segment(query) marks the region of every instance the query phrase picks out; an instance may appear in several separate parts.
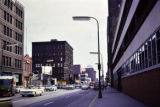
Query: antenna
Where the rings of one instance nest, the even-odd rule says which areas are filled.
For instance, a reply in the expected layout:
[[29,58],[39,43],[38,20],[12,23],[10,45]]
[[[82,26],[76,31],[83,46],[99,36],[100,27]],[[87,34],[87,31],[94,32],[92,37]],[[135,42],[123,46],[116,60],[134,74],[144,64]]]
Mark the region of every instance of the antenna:
[[27,53],[27,26],[26,28],[26,55]]

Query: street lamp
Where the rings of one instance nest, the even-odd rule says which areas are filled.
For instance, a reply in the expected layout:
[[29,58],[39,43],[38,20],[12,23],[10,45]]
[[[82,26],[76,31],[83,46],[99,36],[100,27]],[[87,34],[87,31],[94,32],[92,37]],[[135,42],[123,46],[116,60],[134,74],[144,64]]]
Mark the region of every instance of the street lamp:
[[18,44],[19,43],[14,43],[12,44],[2,44],[2,51],[1,64],[1,72],[2,74],[0,74],[1,76],[3,74],[3,49],[7,48],[5,47],[17,46]]
[[[103,58],[102,53],[100,53],[101,57],[101,61],[102,69],[102,74],[103,86],[104,84],[104,75],[103,62]],[[98,52],[90,52],[90,54],[94,54],[98,55]],[[97,63],[96,62],[96,64],[97,64]]]
[[101,86],[101,82],[100,79],[101,81],[100,73],[101,69],[100,58],[100,49],[99,36],[99,23],[97,19],[93,17],[87,16],[73,16],[73,18],[72,16],[73,20],[78,21],[89,21],[90,19],[94,19],[96,21],[97,25],[97,29],[98,41],[98,63],[99,77],[99,91],[98,98],[102,98]]

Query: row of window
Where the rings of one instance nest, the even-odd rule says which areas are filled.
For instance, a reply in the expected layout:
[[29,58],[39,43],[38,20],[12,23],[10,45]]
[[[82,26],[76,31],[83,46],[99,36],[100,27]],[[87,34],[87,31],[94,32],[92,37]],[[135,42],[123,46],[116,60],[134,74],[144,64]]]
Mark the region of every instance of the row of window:
[[122,75],[126,75],[130,73],[139,71],[144,69],[155,65],[160,64],[160,30],[158,30],[152,37],[148,39],[149,40],[145,42],[138,50],[139,51],[136,51],[134,55],[130,57],[130,59],[126,61],[124,65],[122,67]]
[[2,59],[2,65],[5,66],[11,67],[11,57],[5,56],[3,56]]
[[[54,63],[50,64],[46,64],[46,66],[59,67],[63,67],[63,63]],[[41,64],[35,64],[35,67],[38,68],[44,66]]]
[[22,55],[22,48],[18,46],[15,46],[15,53],[19,55]]
[[40,46],[36,46],[32,47],[36,50],[47,49],[49,50],[52,49],[54,50],[55,49],[64,49],[64,46],[62,45],[56,45],[52,44],[54,45],[48,45]]
[[11,30],[8,26],[7,28],[4,24],[4,35],[6,35],[12,38],[12,28]]
[[20,41],[18,42],[22,42],[22,35],[16,32],[15,33],[15,40]]
[[47,53],[36,53],[34,54],[35,58],[37,55],[38,57],[41,56],[62,56],[63,54],[63,52],[52,52],[54,53],[49,52]]
[[11,44],[9,42],[5,41],[3,41],[3,50],[6,50],[12,52],[12,47],[10,46],[6,46],[7,44]]
[[16,14],[20,16],[22,18],[23,17],[23,13],[17,6],[16,9]]
[[[9,28],[4,25],[4,35],[6,35],[12,38],[13,33],[12,29]],[[22,38],[23,39],[21,34],[20,34],[16,32],[15,33],[15,40],[20,41],[18,42],[22,42]]]
[[23,65],[25,66],[25,72],[31,72],[31,66],[32,65],[28,64]]
[[[14,7],[12,0],[5,0],[4,5],[6,6],[11,10],[13,10],[13,5]],[[16,11],[15,11],[17,15],[21,17],[22,19],[23,17],[23,13],[16,5]]]
[[20,29],[21,31],[22,29],[23,24],[19,21],[16,19],[16,27]]
[[17,59],[15,59],[15,68],[22,68],[22,61]]
[[[11,67],[12,58],[7,56],[3,56],[2,59],[2,65],[7,67]],[[22,68],[22,64],[20,63],[23,61],[16,59],[15,60],[15,68]]]
[[11,0],[5,0],[4,5],[7,6],[11,11],[13,8],[13,4]]
[[8,13],[5,11],[4,12],[4,19],[10,23],[11,25],[12,23],[12,16]]
[[[116,57],[114,62],[113,67],[117,66],[116,65],[119,61],[122,56],[129,45],[135,36],[135,35],[143,23],[150,12],[157,1],[158,0],[144,0],[146,1],[141,0],[140,1],[137,7],[133,17],[127,31],[126,32],[126,33],[123,40],[119,50]],[[116,47],[115,48],[116,50]]]

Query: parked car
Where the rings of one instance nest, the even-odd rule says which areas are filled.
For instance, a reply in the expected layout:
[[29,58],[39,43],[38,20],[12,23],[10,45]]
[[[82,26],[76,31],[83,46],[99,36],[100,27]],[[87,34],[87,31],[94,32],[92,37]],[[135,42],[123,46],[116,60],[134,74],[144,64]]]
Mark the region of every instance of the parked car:
[[44,93],[45,89],[46,88],[42,86],[38,86],[36,87],[42,91],[42,93]]
[[56,91],[57,90],[57,86],[53,85],[49,85],[51,86],[46,86],[45,89],[47,91]]
[[22,86],[16,86],[16,93],[21,93],[19,92],[25,88]]
[[75,88],[81,88],[81,84],[75,84],[75,86],[74,84]]
[[31,87],[33,88],[29,87],[31,88],[27,88],[20,91],[20,95],[21,93],[22,97],[27,96],[37,96],[37,95],[41,96],[43,92],[42,91],[42,90],[36,87]]
[[71,90],[69,89],[74,89],[75,88],[74,85],[70,84],[72,85],[66,85],[66,89]]
[[67,85],[62,85],[62,89],[66,89],[67,87]]
[[60,85],[59,83],[57,86],[58,89],[61,89],[62,87],[61,83]]
[[89,86],[85,84],[81,86],[81,89],[84,90],[88,90],[89,88]]

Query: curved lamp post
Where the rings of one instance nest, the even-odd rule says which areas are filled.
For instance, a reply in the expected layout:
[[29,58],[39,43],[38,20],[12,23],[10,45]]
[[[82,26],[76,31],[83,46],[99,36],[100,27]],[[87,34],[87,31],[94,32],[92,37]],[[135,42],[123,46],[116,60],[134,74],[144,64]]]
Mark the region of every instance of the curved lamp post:
[[99,91],[98,98],[102,98],[101,86],[101,82],[100,79],[101,81],[100,73],[101,69],[100,58],[100,49],[99,36],[99,23],[97,19],[93,17],[87,16],[73,16],[73,18],[72,16],[73,20],[78,21],[89,21],[90,19],[94,19],[97,23],[97,28],[98,42],[98,63],[99,77]]

